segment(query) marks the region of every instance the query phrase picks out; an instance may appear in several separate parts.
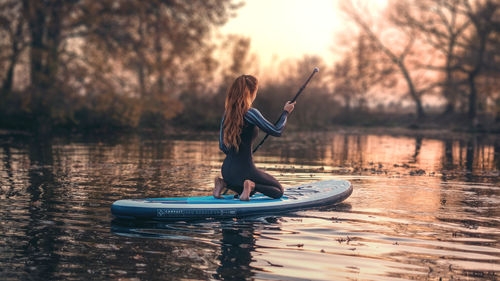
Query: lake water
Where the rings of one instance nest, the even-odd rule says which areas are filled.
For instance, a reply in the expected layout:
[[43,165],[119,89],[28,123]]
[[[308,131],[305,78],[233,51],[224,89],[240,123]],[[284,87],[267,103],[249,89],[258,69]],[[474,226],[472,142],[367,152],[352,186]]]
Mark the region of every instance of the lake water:
[[49,140],[26,137],[0,137],[0,280],[246,280],[459,280],[500,280],[500,140],[498,136],[441,136],[437,138],[345,132],[289,134],[280,139],[269,140],[255,156],[255,162],[287,186],[327,179],[343,179],[351,181],[355,192],[342,204],[278,215],[229,220],[210,220],[191,222],[161,223],[148,222],[131,224],[115,222],[110,213],[111,202],[124,198],[201,196],[211,194],[213,178],[218,175],[223,156],[218,147],[216,135],[188,136],[161,139],[135,136],[126,136],[108,139],[58,138]]

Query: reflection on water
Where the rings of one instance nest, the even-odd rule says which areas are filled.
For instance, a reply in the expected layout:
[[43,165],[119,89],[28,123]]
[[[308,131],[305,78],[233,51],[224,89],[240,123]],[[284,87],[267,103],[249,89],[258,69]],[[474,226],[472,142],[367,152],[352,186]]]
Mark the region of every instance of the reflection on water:
[[219,171],[223,156],[218,150],[216,136],[181,139],[144,139],[137,137],[125,137],[112,140],[47,140],[6,137],[0,138],[0,230],[0,279],[43,280],[80,279],[222,279],[226,280],[259,279],[315,280],[354,279],[386,280],[393,279],[498,279],[500,274],[500,142],[499,138],[466,137],[442,139],[419,137],[397,137],[381,135],[318,133],[310,134],[300,133],[269,141],[254,158],[258,165],[273,174],[286,186],[324,179],[339,178],[350,180],[355,188],[353,195],[342,204],[320,209],[301,211],[284,215],[219,221],[215,220],[171,223],[135,223],[112,221],[109,208],[113,201],[124,198],[198,196],[210,194],[212,181]]

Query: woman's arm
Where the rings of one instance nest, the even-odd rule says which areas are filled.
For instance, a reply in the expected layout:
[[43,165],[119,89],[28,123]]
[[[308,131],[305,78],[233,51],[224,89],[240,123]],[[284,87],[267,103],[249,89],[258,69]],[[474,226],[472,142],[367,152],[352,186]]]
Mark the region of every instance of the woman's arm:
[[258,110],[254,108],[250,108],[244,117],[246,121],[257,126],[266,133],[273,136],[279,137],[282,133],[286,124],[288,114],[288,111],[284,110],[278,121],[275,125],[271,123],[266,119],[263,116]]
[[225,145],[224,146],[223,139],[223,125],[225,117],[225,114],[222,118],[220,125],[219,143],[219,148],[226,154],[230,153],[229,152],[229,151]]

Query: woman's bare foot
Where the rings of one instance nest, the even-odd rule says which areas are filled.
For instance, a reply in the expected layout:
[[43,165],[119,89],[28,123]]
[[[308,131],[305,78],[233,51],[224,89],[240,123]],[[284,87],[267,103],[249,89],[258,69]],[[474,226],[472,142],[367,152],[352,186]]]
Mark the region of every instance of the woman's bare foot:
[[216,177],[214,181],[214,187],[213,194],[214,198],[220,199],[223,198],[221,195],[223,188],[225,188],[227,186],[223,179],[219,177]]
[[255,184],[253,181],[249,180],[245,180],[244,185],[244,187],[243,191],[240,195],[240,200],[243,201],[249,201],[249,198],[251,193],[254,189],[255,188]]

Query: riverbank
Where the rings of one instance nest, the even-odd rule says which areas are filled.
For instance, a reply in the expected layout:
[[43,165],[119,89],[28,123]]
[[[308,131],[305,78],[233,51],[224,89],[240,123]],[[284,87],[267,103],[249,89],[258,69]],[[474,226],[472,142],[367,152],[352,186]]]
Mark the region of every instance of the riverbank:
[[[344,134],[364,134],[379,135],[402,136],[413,137],[417,136],[434,139],[445,139],[449,138],[466,140],[473,136],[481,136],[482,138],[495,139],[500,138],[500,131],[493,128],[489,130],[472,130],[443,127],[431,127],[412,128],[400,126],[332,126],[313,131],[303,130],[291,127],[286,130],[302,136],[310,134],[316,134],[324,132],[336,132]],[[42,134],[27,130],[0,129],[0,137],[34,137],[38,136],[47,137],[65,137],[69,136],[94,137],[101,137],[106,138],[115,136],[138,135],[145,137],[158,138],[175,138],[186,139],[184,138],[206,139],[218,134],[218,130],[198,130],[180,127],[169,127],[162,129],[127,129],[105,130],[87,130],[83,131],[73,130],[56,130],[52,131],[48,134]]]

